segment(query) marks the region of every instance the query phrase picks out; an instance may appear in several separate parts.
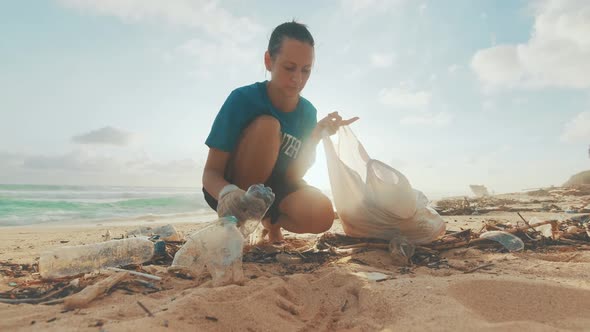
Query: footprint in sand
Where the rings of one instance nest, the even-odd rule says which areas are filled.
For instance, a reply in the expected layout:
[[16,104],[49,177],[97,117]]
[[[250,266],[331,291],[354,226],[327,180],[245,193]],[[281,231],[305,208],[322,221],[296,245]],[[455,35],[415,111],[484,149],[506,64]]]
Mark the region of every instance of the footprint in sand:
[[568,324],[580,325],[574,322],[580,320],[588,322],[590,315],[590,290],[579,289],[539,282],[530,282],[490,280],[471,280],[457,283],[449,288],[451,295],[466,307],[474,311],[490,322],[527,321],[535,321],[552,325],[564,325],[567,319]]

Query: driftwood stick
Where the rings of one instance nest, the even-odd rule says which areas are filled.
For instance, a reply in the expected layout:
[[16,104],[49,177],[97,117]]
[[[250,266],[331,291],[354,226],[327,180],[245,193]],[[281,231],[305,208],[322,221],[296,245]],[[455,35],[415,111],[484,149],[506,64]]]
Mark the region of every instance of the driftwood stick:
[[154,317],[153,313],[139,301],[137,301],[137,304],[149,315],[147,316]]
[[532,225],[528,224],[525,226],[518,227],[513,229],[505,230],[506,232],[511,233],[517,233],[517,232],[526,230],[532,228],[540,226],[547,224],[556,224],[557,222],[557,220],[548,220]]
[[87,287],[80,292],[72,295],[64,299],[64,305],[66,309],[74,309],[86,307],[89,303],[99,296],[107,292],[118,283],[120,282],[129,276],[129,272],[124,272],[122,273],[116,273],[101,281],[93,285]]
[[517,212],[517,215],[523,220],[526,225],[529,225],[528,221],[519,213],[521,212]]
[[153,280],[160,281],[161,279],[161,277],[150,274],[134,271],[127,270],[114,267],[109,267],[108,270],[110,270],[118,272],[127,272],[131,274]]
[[471,269],[464,271],[465,274],[472,273],[480,269],[492,266],[495,265],[492,263],[486,263],[488,264],[483,264]]
[[439,252],[430,248],[423,246],[416,246],[415,251],[417,253],[425,253],[435,255],[439,253]]
[[[517,214],[523,221],[527,226],[530,226],[529,222],[519,213],[521,212],[517,212]],[[533,227],[537,226],[535,225],[530,228],[534,231],[534,234],[539,234],[539,232]],[[530,240],[534,240],[534,239],[530,237],[526,232],[525,234]]]
[[389,247],[389,245],[384,243],[360,243],[356,244],[338,247],[338,249],[344,249],[363,248],[369,248],[386,249],[386,251]]
[[71,287],[73,285],[69,284],[67,285],[54,291],[52,291],[42,297],[38,298],[13,299],[0,299],[0,303],[15,304],[21,304],[25,303],[30,304],[37,304],[49,301],[49,297],[50,298],[58,294]]

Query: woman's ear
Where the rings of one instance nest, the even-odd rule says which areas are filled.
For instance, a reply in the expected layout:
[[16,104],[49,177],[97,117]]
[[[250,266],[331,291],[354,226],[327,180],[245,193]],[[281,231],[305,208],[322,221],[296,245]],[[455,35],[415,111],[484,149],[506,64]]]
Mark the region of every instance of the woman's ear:
[[267,50],[264,55],[264,61],[266,69],[266,70],[270,72],[271,71],[271,67],[272,61],[270,54]]

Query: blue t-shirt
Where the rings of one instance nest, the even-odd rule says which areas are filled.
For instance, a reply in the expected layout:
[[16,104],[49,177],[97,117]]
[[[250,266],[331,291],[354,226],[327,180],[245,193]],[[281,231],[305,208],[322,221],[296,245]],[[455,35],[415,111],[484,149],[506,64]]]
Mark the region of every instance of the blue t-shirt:
[[296,109],[291,112],[283,112],[275,108],[271,103],[267,93],[266,81],[234,89],[225,101],[214,122],[210,133],[205,143],[211,148],[215,148],[227,152],[232,152],[236,147],[242,131],[257,117],[263,115],[270,115],[277,119],[281,126],[282,139],[281,146],[277,162],[275,166],[275,172],[284,173],[292,161],[296,159],[304,143],[310,136],[317,123],[317,110],[307,99],[300,97]]

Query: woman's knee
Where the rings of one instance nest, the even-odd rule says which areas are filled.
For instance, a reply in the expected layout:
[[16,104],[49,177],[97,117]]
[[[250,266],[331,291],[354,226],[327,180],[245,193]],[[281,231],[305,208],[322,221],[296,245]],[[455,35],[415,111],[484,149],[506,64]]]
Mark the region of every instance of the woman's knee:
[[274,136],[279,137],[281,130],[281,126],[279,121],[275,118],[271,116],[267,115],[261,115],[256,118],[249,124],[245,130],[246,135],[252,134],[261,135],[265,137],[270,137]]
[[282,201],[280,206],[281,212],[288,216],[289,223],[282,225],[286,230],[298,233],[322,233],[330,229],[334,220],[334,214],[332,204],[330,200],[318,190],[314,189],[303,189],[289,195]]
[[310,233],[322,233],[328,231],[332,226],[334,219],[334,213],[331,201],[327,197],[323,196],[316,201],[313,205],[311,211],[312,215],[310,219]]

